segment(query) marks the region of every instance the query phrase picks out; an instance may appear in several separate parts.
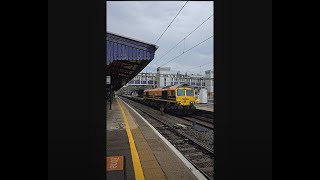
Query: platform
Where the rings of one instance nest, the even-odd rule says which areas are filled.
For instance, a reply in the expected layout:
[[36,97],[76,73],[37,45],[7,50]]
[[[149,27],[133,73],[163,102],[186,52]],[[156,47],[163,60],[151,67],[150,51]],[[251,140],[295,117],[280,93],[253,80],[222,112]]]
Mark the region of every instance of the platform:
[[117,96],[112,103],[112,110],[109,110],[109,105],[107,105],[107,157],[114,156],[125,156],[125,167],[123,170],[111,171],[107,171],[107,179],[125,179],[124,174],[128,179],[147,180],[163,180],[167,179],[174,180],[193,180],[197,179],[195,175],[187,167],[183,162],[156,133],[141,117],[118,98]]

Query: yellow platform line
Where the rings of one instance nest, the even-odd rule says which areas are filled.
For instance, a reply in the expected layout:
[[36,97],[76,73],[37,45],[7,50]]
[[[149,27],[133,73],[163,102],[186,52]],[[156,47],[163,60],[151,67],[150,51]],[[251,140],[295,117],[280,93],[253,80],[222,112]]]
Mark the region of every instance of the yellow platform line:
[[126,130],[128,137],[130,148],[132,159],[136,180],[145,180],[142,168],[140,161],[140,160],[135,144],[130,128],[127,117],[126,116],[124,111],[123,106],[119,101],[117,97],[116,99],[117,101],[121,110],[124,120],[126,126]]

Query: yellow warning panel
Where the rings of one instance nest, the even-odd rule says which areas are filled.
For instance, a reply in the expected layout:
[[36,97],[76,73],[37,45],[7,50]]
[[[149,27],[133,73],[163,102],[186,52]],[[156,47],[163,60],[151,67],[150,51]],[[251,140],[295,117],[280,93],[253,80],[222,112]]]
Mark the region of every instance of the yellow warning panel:
[[124,166],[123,160],[123,156],[110,156],[112,157],[107,157],[107,171],[123,170],[123,164]]

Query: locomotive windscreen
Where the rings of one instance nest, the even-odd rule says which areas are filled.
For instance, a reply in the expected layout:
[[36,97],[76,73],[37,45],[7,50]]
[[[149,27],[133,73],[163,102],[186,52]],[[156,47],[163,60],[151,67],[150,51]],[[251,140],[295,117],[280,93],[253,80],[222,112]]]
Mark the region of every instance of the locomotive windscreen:
[[186,90],[186,95],[189,96],[194,96],[194,91],[192,90]]
[[184,96],[184,90],[179,89],[178,91],[177,89],[177,95],[180,96]]

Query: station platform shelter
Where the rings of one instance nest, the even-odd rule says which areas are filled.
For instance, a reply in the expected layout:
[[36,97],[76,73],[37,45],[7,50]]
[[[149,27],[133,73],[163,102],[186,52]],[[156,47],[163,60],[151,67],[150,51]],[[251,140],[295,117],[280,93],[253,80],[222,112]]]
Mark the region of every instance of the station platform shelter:
[[158,48],[156,45],[145,42],[114,33],[110,32],[107,32],[106,37],[107,59],[106,57],[107,73],[107,78],[105,79],[111,80],[107,84],[107,101],[111,101],[114,96],[114,91],[116,91],[126,84],[136,76],[140,72],[154,59],[155,53]]

